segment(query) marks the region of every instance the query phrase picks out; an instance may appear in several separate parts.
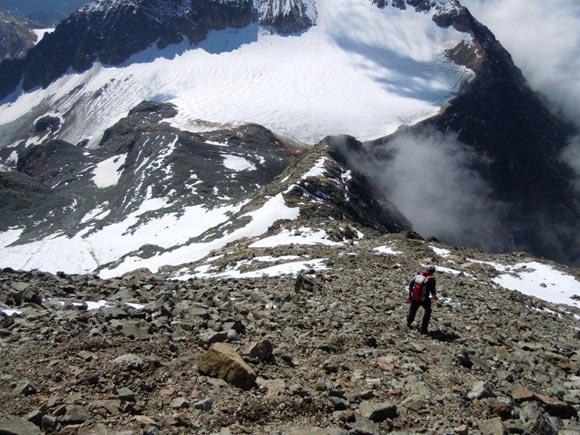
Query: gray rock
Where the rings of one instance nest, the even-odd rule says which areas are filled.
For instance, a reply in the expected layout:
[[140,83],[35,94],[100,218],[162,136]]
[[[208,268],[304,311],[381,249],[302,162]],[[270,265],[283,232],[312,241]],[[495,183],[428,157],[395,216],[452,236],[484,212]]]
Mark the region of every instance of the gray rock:
[[502,418],[496,418],[485,421],[478,423],[478,427],[482,435],[505,435],[505,427],[501,419]]
[[338,428],[324,428],[312,426],[301,426],[292,429],[287,432],[287,435],[347,435],[350,433],[344,429]]
[[375,422],[381,422],[387,419],[394,419],[397,415],[397,407],[394,403],[390,402],[380,402],[362,401],[359,406],[359,412],[361,416],[369,419]]
[[244,355],[263,361],[271,361],[273,357],[273,346],[271,341],[267,339],[257,342],[253,342],[249,343],[242,347],[241,352]]
[[521,406],[519,414],[520,418],[523,422],[534,421],[538,419],[540,415],[540,409],[539,405],[535,402],[526,402]]
[[355,414],[355,420],[352,422],[347,422],[346,426],[351,430],[351,433],[360,434],[380,434],[380,427],[378,423],[371,420],[363,416]]
[[216,343],[225,342],[228,338],[228,333],[225,331],[220,331],[216,332],[216,331],[211,330],[200,334],[199,339],[202,344],[207,346]]
[[70,425],[81,424],[90,419],[90,415],[84,408],[76,406],[67,406],[65,415],[61,417],[61,420],[64,425]]
[[87,404],[86,409],[90,412],[101,410],[105,410],[107,414],[115,415],[119,414],[119,409],[121,404],[119,400],[99,400],[97,401],[93,401]]
[[149,340],[151,337],[150,330],[151,332],[151,325],[141,320],[118,320],[115,321],[116,329],[118,329],[123,336],[136,340]]
[[135,401],[135,393],[131,390],[129,388],[123,387],[117,390],[117,394],[120,400],[130,402]]
[[214,397],[209,396],[199,401],[194,404],[194,409],[197,409],[207,411],[211,410],[212,406],[215,401]]
[[123,308],[119,307],[114,307],[107,306],[99,308],[98,313],[104,317],[107,322],[114,319],[124,319],[128,317],[127,311]]
[[27,396],[32,395],[37,393],[38,391],[37,387],[30,381],[28,380],[24,380],[20,382],[19,382],[15,388],[14,393],[21,395]]
[[112,362],[115,365],[121,367],[126,370],[137,370],[141,371],[143,369],[144,361],[142,357],[136,354],[124,354],[114,359]]
[[55,429],[58,423],[58,420],[56,416],[48,415],[44,415],[42,418],[41,422],[41,426],[43,430],[50,430]]
[[188,408],[190,404],[188,400],[182,397],[178,397],[178,398],[173,399],[170,404],[171,409],[179,409]]
[[17,417],[9,417],[0,421],[0,434],[7,435],[40,435],[41,431],[37,426],[25,419]]

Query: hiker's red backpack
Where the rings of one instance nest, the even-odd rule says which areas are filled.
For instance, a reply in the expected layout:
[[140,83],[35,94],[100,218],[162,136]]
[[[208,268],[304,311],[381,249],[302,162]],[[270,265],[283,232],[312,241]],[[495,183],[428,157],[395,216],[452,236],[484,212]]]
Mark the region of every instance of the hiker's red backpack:
[[431,276],[420,273],[415,276],[413,281],[414,283],[410,293],[410,300],[413,302],[422,302],[426,300],[427,296],[427,285],[428,281],[431,277]]

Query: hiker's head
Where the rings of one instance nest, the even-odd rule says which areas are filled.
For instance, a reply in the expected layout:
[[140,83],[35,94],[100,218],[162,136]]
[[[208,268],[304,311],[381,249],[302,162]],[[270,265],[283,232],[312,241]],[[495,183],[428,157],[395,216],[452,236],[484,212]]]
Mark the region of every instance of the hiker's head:
[[432,265],[428,265],[430,266],[427,266],[426,271],[429,275],[433,275],[436,271],[436,267]]

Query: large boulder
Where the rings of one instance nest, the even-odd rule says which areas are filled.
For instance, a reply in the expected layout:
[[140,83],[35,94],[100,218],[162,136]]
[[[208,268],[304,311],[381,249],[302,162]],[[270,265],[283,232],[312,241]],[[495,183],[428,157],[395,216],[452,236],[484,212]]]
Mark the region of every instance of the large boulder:
[[253,388],[256,384],[256,375],[252,368],[244,361],[231,345],[224,343],[215,343],[210,348],[200,359],[198,366],[200,372],[209,376],[223,379],[229,383],[245,390]]
[[0,434],[13,435],[40,435],[41,432],[39,428],[32,423],[23,418],[15,417],[9,417],[6,419],[0,420]]

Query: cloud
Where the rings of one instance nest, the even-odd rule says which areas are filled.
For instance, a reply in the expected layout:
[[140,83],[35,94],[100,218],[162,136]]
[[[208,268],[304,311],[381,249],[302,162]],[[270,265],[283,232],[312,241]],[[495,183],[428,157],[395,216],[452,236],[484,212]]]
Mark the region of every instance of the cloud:
[[571,121],[580,126],[580,0],[460,0],[468,8],[476,18],[491,29],[502,44],[512,55],[516,64],[523,72],[533,89],[545,95],[552,104],[553,109],[561,112]]
[[492,199],[492,190],[473,167],[475,163],[486,165],[485,161],[451,135],[441,133],[431,129],[419,134],[403,133],[387,143],[382,150],[386,158],[376,159],[367,154],[351,156],[347,159],[361,172],[365,174],[376,189],[381,192],[410,220],[414,229],[425,237],[434,236],[448,243],[459,245],[470,245],[492,250],[503,250],[513,248],[506,245],[506,240],[510,240],[501,224],[504,208],[502,204]]
[[580,136],[575,136],[570,142],[568,146],[564,150],[562,154],[562,160],[575,172],[576,176],[574,183],[574,187],[576,192],[580,195]]

